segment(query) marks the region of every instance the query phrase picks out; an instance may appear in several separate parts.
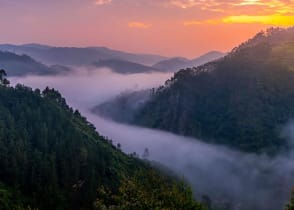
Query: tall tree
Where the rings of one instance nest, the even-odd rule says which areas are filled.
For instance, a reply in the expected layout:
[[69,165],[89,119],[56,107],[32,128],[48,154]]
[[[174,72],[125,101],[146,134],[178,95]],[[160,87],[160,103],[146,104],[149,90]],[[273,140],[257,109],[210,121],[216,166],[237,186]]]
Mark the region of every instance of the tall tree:
[[0,69],[0,85],[2,85],[6,86],[10,84],[9,80],[5,78],[7,75],[6,71],[4,69]]
[[286,206],[286,210],[294,210],[294,192],[293,190],[292,195],[290,201]]
[[3,80],[6,75],[7,77],[6,71],[4,69],[0,69],[0,81],[2,81]]

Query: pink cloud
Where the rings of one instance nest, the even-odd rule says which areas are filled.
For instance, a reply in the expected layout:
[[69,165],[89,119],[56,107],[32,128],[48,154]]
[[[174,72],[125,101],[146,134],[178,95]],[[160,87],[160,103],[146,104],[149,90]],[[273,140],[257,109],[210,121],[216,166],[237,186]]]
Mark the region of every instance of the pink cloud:
[[101,5],[108,4],[112,2],[112,0],[96,0],[95,4],[97,5]]

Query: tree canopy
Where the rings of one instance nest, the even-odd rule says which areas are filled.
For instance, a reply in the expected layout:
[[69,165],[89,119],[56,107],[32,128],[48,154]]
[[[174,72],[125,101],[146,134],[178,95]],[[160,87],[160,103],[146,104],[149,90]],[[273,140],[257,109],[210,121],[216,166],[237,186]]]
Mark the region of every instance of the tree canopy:
[[[160,204],[160,208],[164,206],[170,209],[176,209],[168,200],[161,204],[161,198],[149,196],[155,193],[165,195],[169,199],[175,201],[175,206],[190,204],[192,209],[198,210],[202,209],[201,205],[194,200],[189,190],[182,190],[174,179],[165,175],[154,169],[147,163],[131,155],[127,155],[111,144],[111,141],[97,133],[94,126],[90,123],[77,111],[69,107],[60,93],[53,89],[47,88],[43,91],[32,89],[22,85],[16,85],[16,87],[0,86],[0,209],[28,210],[32,209],[49,210],[54,209],[58,210],[99,209],[96,200],[106,205],[127,205],[128,200],[124,201],[125,194],[120,190],[131,189],[133,194],[142,193],[143,197],[137,197],[136,202],[141,205],[146,202]],[[150,185],[158,179],[163,180],[153,188],[143,188],[136,180],[138,171],[142,172]],[[110,196],[105,198],[99,189],[106,189]],[[174,189],[173,195],[166,194]]]

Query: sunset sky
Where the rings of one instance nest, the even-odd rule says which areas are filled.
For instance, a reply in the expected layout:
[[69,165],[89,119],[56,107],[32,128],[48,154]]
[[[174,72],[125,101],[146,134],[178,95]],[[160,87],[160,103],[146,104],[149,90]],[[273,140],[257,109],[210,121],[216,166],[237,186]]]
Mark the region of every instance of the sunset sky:
[[178,56],[195,57],[208,51],[215,50],[228,51],[232,48],[261,30],[273,26],[289,27],[294,25],[294,0],[47,0],[0,0],[0,43],[11,43],[15,44],[30,43],[40,43],[61,46],[104,46],[120,50],[139,53],[154,53],[169,56]]

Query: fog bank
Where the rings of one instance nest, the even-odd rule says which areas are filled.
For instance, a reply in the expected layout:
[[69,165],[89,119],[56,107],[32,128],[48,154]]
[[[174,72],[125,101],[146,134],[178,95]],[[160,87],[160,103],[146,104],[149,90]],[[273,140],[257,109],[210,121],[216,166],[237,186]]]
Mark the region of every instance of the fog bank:
[[172,76],[172,73],[161,73],[157,72],[151,73],[123,74],[115,73],[106,68],[102,68],[94,70],[93,68],[77,68],[70,74],[54,76],[35,76],[13,77],[8,78],[12,84],[20,83],[35,88],[43,89],[47,86],[57,89],[66,98],[69,105],[79,109],[82,108],[87,109],[106,101],[120,93],[126,91],[131,91],[151,88],[159,86]]
[[[37,76],[10,78],[12,84],[21,83],[36,88],[42,88],[49,86],[58,89],[67,100],[70,106],[80,109],[81,113],[87,117],[89,121],[93,123],[101,134],[114,140],[115,143],[121,143],[123,152],[130,153],[135,152],[141,155],[146,147],[149,149],[150,155],[149,159],[157,161],[169,167],[180,175],[185,177],[191,184],[196,195],[208,195],[214,200],[220,202],[231,202],[235,204],[235,209],[250,210],[282,210],[290,195],[290,191],[294,185],[294,152],[289,154],[282,154],[274,158],[270,158],[266,156],[240,153],[227,148],[203,143],[197,140],[159,131],[120,124],[103,119],[95,115],[91,114],[88,110],[94,106],[105,101],[126,90],[138,90],[158,86],[172,75],[160,73],[124,75],[116,74],[104,69],[100,71],[90,73],[86,71],[78,70],[75,74],[71,75],[54,77],[43,77]],[[293,125],[289,125],[283,134],[290,139],[294,139]]]
[[95,124],[100,132],[122,145],[122,149],[128,153],[135,152],[139,154],[143,154],[144,149],[148,147],[150,154],[149,159],[157,161],[167,166],[175,171],[178,175],[183,176],[189,181],[197,195],[209,195],[214,201],[223,202],[231,201],[237,205],[235,209],[254,210],[282,210],[290,195],[291,190],[294,183],[294,166],[293,162],[294,158],[294,154],[283,155],[273,158],[251,154],[246,154],[234,151],[227,148],[203,143],[198,140],[175,135],[169,133],[119,124],[102,119],[87,112],[86,114],[89,120]]

